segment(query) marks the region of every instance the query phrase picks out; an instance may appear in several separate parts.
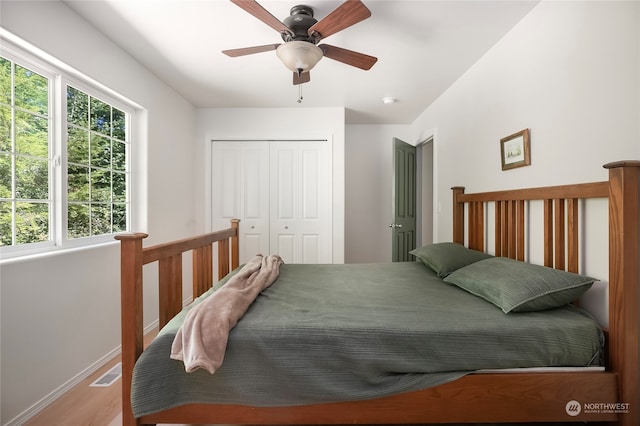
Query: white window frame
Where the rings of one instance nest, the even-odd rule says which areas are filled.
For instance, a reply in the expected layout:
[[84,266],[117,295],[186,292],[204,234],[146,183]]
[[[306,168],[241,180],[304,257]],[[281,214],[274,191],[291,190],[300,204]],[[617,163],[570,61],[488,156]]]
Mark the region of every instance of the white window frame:
[[67,237],[67,133],[66,89],[68,85],[78,89],[91,96],[119,109],[127,114],[126,132],[127,148],[126,156],[127,168],[126,172],[127,178],[127,230],[137,229],[144,221],[139,219],[139,204],[134,196],[135,180],[135,166],[138,162],[136,153],[140,150],[136,145],[140,130],[136,128],[136,124],[145,117],[144,111],[133,102],[43,53],[20,43],[12,43],[8,41],[4,32],[0,32],[0,44],[3,56],[50,79],[49,95],[49,198],[51,205],[49,215],[50,241],[8,246],[0,246],[0,261],[26,258],[30,256],[58,252],[62,250],[90,247],[107,243],[115,243],[113,233],[71,239]]

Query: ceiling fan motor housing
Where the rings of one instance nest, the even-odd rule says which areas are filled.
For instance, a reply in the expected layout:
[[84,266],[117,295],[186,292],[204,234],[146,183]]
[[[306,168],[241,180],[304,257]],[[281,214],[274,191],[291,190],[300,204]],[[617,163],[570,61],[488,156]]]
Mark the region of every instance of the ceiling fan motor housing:
[[308,29],[316,23],[318,22],[313,16],[314,13],[311,7],[304,5],[298,5],[290,8],[290,16],[284,19],[283,23],[290,29],[292,34],[283,33],[282,38],[285,42],[294,41],[307,41],[315,44],[316,40],[308,34]]

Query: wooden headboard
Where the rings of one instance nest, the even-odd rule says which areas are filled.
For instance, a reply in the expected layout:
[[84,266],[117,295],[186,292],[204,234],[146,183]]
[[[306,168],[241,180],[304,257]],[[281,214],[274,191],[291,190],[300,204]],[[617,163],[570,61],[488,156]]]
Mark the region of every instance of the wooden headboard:
[[488,203],[493,203],[495,211],[495,222],[494,226],[495,240],[494,252],[496,256],[502,256],[525,261],[525,218],[526,202],[540,200],[544,203],[543,211],[544,265],[578,273],[579,227],[578,218],[579,200],[594,198],[607,198],[609,194],[609,182],[590,183],[492,192],[477,194],[464,194],[464,187],[454,187],[455,200],[454,213],[454,241],[462,243],[464,239],[464,204],[468,204],[468,226],[470,238],[468,242],[468,247],[485,252],[485,210]]
[[493,227],[495,235],[494,254],[524,261],[526,244],[525,221],[525,212],[528,202],[543,201],[543,256],[545,266],[577,273],[579,269],[579,235],[578,210],[580,200],[595,198],[608,198],[609,230],[609,350],[608,369],[619,373],[619,392],[621,401],[631,404],[630,424],[640,424],[639,369],[639,350],[640,318],[638,313],[640,303],[638,266],[640,262],[638,217],[640,182],[640,161],[621,161],[603,165],[609,172],[609,181],[470,194],[464,194],[464,187],[453,187],[453,241],[467,246],[480,251],[486,251],[485,215],[490,207],[494,208],[495,223]]

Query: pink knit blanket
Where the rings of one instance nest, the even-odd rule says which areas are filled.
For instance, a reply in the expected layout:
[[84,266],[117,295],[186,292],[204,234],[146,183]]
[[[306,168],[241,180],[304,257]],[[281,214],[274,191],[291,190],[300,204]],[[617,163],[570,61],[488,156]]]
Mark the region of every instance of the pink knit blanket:
[[264,256],[258,255],[249,262],[223,286],[203,301],[191,309],[186,316],[183,324],[176,334],[172,345],[170,358],[183,361],[187,372],[192,372],[200,368],[206,369],[212,375],[222,364],[230,331],[242,317],[258,295],[275,281],[279,275],[279,268],[282,261],[280,257],[276,255]]

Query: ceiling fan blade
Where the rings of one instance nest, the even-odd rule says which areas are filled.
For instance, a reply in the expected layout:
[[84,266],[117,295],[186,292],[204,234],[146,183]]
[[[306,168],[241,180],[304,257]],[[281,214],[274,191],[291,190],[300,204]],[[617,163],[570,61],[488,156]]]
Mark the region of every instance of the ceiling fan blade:
[[364,20],[371,16],[371,11],[359,0],[347,0],[328,15],[309,28],[308,34],[318,40],[324,38]]
[[247,55],[269,51],[274,50],[281,44],[270,44],[268,45],[257,46],[251,47],[241,48],[235,49],[225,50],[221,51],[228,56],[235,57]]
[[230,1],[249,13],[280,33],[291,33],[290,29],[258,3],[254,0],[232,0]]
[[322,49],[324,56],[337,61],[359,68],[365,70],[369,70],[377,61],[378,58],[368,55],[335,46],[324,44],[317,46]]
[[309,71],[298,74],[297,72],[293,72],[293,85],[297,85],[309,82],[310,80],[310,73]]

